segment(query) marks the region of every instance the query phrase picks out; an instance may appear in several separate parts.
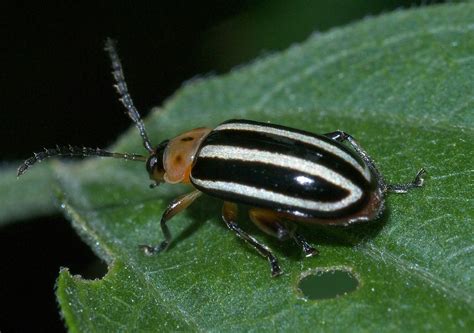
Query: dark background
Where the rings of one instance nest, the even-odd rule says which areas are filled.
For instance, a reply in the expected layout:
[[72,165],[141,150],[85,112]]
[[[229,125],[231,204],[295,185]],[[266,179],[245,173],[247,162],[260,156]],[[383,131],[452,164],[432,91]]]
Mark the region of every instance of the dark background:
[[[327,30],[368,16],[419,5],[421,1],[371,0],[332,0],[216,1],[167,1],[141,2],[123,1],[112,3],[98,2],[89,6],[81,2],[13,2],[1,8],[2,74],[0,125],[0,163],[24,159],[33,152],[59,143],[106,147],[131,124],[124,114],[113,88],[109,61],[103,49],[104,38],[111,37],[117,40],[129,88],[136,104],[144,115],[154,105],[159,105],[185,81],[197,76],[223,73],[236,66],[255,58],[287,47],[293,43],[304,41],[312,32]],[[61,266],[69,267],[73,273],[92,278],[101,276],[106,269],[74,233],[68,222],[58,216],[20,222],[0,229],[0,332],[44,331],[51,332],[65,330],[60,317],[54,294],[54,283]],[[431,5],[434,1],[424,2],[420,5]],[[203,123],[192,126],[207,126]]]

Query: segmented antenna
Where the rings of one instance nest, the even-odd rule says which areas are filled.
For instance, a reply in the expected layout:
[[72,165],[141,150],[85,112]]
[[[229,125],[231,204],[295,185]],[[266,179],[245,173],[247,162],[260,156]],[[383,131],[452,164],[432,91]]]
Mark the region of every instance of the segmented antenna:
[[133,101],[128,91],[127,85],[125,81],[121,63],[116,48],[115,43],[116,42],[109,38],[106,41],[105,49],[108,53],[111,60],[112,66],[112,73],[116,82],[115,86],[120,96],[120,100],[125,107],[128,115],[132,120],[135,124],[138,129],[143,140],[144,147],[151,153],[155,153],[149,140],[142,120],[138,111],[134,105]]
[[137,161],[141,161],[145,162],[147,159],[147,157],[141,155],[135,154],[121,153],[109,152],[98,148],[80,147],[68,145],[69,146],[62,146],[56,145],[56,148],[44,148],[44,151],[36,153],[31,157],[29,159],[25,160],[23,164],[19,166],[17,173],[17,177],[21,176],[29,168],[37,162],[41,162],[41,161],[54,156],[69,157],[78,157],[82,158],[92,156],[96,156],[109,157],[121,159]]

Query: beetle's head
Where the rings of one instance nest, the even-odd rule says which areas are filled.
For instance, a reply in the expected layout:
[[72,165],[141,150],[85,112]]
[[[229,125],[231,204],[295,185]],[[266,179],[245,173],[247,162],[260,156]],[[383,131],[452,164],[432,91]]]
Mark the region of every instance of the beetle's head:
[[203,139],[208,135],[211,130],[207,128],[197,128],[184,133],[170,140],[166,140],[160,143],[153,151],[147,161],[146,165],[150,178],[156,182],[153,186],[158,185],[163,182],[172,184],[181,183],[189,183],[191,170],[196,154]]
[[170,140],[165,140],[159,144],[154,151],[148,158],[146,162],[146,168],[149,175],[150,179],[154,180],[156,185],[158,185],[164,181],[165,170],[164,165],[164,156],[165,150],[169,141]]

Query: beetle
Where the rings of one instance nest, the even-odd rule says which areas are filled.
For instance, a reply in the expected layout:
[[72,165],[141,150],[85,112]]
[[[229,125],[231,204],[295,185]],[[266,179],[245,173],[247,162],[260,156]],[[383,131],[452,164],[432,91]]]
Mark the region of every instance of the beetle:
[[404,193],[423,185],[424,168],[419,171],[412,182],[404,184],[387,184],[372,159],[352,136],[342,131],[336,131],[322,135],[278,125],[248,120],[229,120],[213,128],[197,128],[182,134],[170,140],[164,140],[154,148],[150,142],[143,122],[128,91],[119,57],[113,40],[107,39],[105,48],[111,60],[116,87],[127,113],[138,129],[149,155],[116,153],[87,147],[59,146],[36,153],[18,168],[18,176],[22,175],[32,164],[54,156],[75,157],[102,156],[144,162],[149,176],[155,182],[149,187],[155,187],[162,183],[183,183],[192,185],[194,190],[175,199],[166,208],[161,218],[160,224],[164,239],[159,245],[139,245],[146,255],[151,255],[167,250],[172,238],[166,222],[193,203],[203,193],[223,200],[222,218],[227,227],[269,261],[272,277],[282,273],[277,259],[268,247],[241,229],[237,222],[238,204],[250,205],[249,217],[262,231],[281,240],[293,239],[308,258],[318,253],[296,229],[297,222],[328,225],[345,225],[377,219],[383,212],[386,192]]

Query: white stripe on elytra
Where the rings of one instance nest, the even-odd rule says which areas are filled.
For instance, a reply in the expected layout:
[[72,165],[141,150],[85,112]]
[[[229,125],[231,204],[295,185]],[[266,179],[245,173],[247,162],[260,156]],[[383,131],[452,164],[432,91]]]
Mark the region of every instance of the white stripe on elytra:
[[282,154],[231,146],[217,145],[207,145],[200,150],[199,157],[218,158],[229,160],[236,160],[252,162],[258,162],[294,170],[310,174],[319,177],[348,191],[350,194],[343,199],[336,202],[325,202],[298,198],[279,193],[234,182],[203,180],[192,177],[193,183],[208,189],[212,189],[235,193],[289,205],[302,208],[324,211],[333,211],[346,207],[360,199],[362,195],[361,189],[346,178],[324,166],[299,158]]
[[354,158],[344,151],[326,142],[308,135],[263,125],[240,123],[226,123],[215,128],[214,131],[221,130],[234,130],[251,131],[255,132],[275,135],[287,138],[309,144],[324,150],[341,158],[350,164],[360,172],[364,176],[366,180],[370,182],[371,178],[370,172],[367,166],[364,169]]

